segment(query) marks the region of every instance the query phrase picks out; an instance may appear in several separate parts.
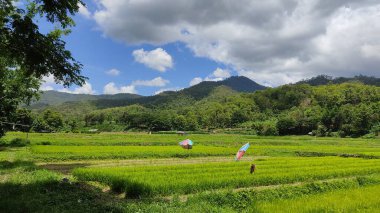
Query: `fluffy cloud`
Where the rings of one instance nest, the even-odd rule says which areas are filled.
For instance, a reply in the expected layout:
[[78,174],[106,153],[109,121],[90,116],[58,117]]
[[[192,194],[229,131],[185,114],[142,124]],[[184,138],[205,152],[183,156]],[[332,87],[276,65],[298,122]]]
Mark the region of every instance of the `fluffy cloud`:
[[107,75],[114,76],[118,76],[120,73],[120,71],[114,68],[112,69],[111,69],[107,71],[106,72]]
[[140,86],[155,87],[162,87],[166,86],[169,82],[168,80],[161,78],[163,77],[158,77],[151,80],[139,80],[132,82],[132,85],[136,86]]
[[79,11],[78,11],[80,15],[81,15],[87,19],[91,19],[92,17],[91,13],[89,11],[84,5],[80,4],[79,5]]
[[205,78],[203,80],[201,77],[197,77],[192,79],[189,84],[191,86],[193,86],[202,82],[203,81],[220,81],[226,79],[224,78],[229,78],[231,76],[230,71],[225,69],[218,68]]
[[47,85],[41,85],[40,90],[42,91],[46,91],[53,90],[55,89],[51,86]]
[[217,68],[212,74],[205,78],[205,81],[218,81],[222,80],[231,76],[230,71],[228,70],[223,69],[219,68]]
[[53,86],[57,85],[56,84],[54,78],[55,77],[53,75],[45,76],[42,79],[42,83],[40,87],[40,90],[44,91],[53,90],[54,90],[54,88]]
[[[323,73],[335,76],[348,76],[357,74],[380,75],[377,67],[380,67],[379,52],[380,41],[377,37],[380,33],[380,2],[373,0],[332,0],[328,1],[320,0],[273,0],[269,1],[253,0],[241,0],[238,4],[232,0],[210,0],[206,1],[190,0],[154,0],[134,1],[112,0],[98,0],[100,5],[93,17],[105,35],[128,44],[140,44],[144,43],[159,45],[180,41],[185,43],[193,52],[197,56],[204,57],[230,66],[236,70],[238,74],[247,76],[259,82],[274,85],[295,81],[301,78],[308,77]],[[149,64],[144,60],[140,61],[153,69],[164,71],[169,67]],[[137,50],[136,55],[146,58],[147,52],[143,50]]]
[[84,82],[86,83],[80,87],[75,88],[74,90],[69,90],[71,89],[64,88],[58,91],[63,92],[75,94],[95,94],[95,90],[92,89],[92,85],[88,82]]
[[[169,82],[168,80],[162,78],[162,77],[158,77],[151,80],[139,80],[133,81],[130,85],[122,86],[118,86],[113,82],[111,82],[105,85],[103,91],[104,94],[108,94],[127,93],[131,93],[135,94],[138,93],[136,89],[136,87],[140,86],[151,87],[162,87],[166,86]],[[162,89],[162,91],[166,91],[170,89]]]
[[170,91],[178,91],[184,89],[182,88],[174,87],[176,88],[167,88],[161,89],[157,91],[154,93],[155,95],[159,94],[163,92]]
[[161,72],[165,72],[168,69],[173,67],[173,62],[172,58],[166,51],[161,48],[158,48],[151,51],[146,51],[143,49],[134,50],[132,54],[137,62],[141,63],[150,68],[153,69],[157,70]]
[[199,77],[196,77],[192,79],[189,84],[191,86],[193,86],[202,82],[203,80],[203,79]]
[[114,82],[110,82],[104,86],[103,93],[106,94],[110,94],[127,93],[131,93],[136,94],[137,92],[135,88],[136,87],[132,85],[126,86],[119,86],[121,87],[116,86]]

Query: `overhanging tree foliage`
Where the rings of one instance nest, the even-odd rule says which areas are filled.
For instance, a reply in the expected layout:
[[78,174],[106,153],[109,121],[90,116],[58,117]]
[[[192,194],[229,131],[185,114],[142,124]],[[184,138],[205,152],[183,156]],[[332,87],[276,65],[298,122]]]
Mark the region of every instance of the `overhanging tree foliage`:
[[[73,84],[82,85],[86,78],[81,75],[81,71],[82,65],[72,57],[71,52],[65,49],[65,43],[61,38],[61,36],[70,32],[69,28],[75,25],[70,16],[77,12],[79,8],[78,4],[83,4],[82,0],[67,0],[63,1],[51,0],[35,0],[31,2],[23,8],[16,7],[15,1],[7,0],[1,0],[0,3],[0,107],[0,138],[7,129],[7,123],[11,121],[14,114],[18,106],[22,103],[27,103],[37,94],[41,79],[45,76],[53,75],[56,82],[68,86]],[[41,33],[35,19],[45,17],[49,23],[58,23],[60,27],[46,34]]]

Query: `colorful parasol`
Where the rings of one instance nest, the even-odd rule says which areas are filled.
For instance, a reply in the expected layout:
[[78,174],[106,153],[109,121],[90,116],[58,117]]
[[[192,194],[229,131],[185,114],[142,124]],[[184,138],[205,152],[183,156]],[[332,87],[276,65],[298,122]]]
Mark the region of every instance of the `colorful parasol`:
[[249,147],[251,145],[248,143],[244,145],[239,149],[239,150],[236,155],[235,160],[237,161],[241,159]]
[[181,148],[188,149],[192,149],[193,143],[190,139],[186,139],[186,140],[180,142],[179,145],[183,147]]

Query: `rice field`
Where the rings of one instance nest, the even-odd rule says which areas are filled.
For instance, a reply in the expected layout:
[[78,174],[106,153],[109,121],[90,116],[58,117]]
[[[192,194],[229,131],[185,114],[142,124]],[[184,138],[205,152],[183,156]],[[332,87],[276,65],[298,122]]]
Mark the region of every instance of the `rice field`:
[[[31,142],[30,146],[17,148],[5,147],[0,148],[0,212],[75,212],[80,211],[111,212],[380,212],[380,200],[375,198],[380,196],[380,139],[320,138],[306,136],[294,137],[262,137],[247,135],[188,135],[184,136],[159,134],[110,133],[92,134],[46,133],[31,133],[27,136]],[[235,162],[234,157],[239,147],[248,141],[251,145],[241,161]],[[183,150],[177,143],[186,138],[192,139],[195,144],[191,150]],[[25,133],[8,133],[4,140],[20,137],[25,137]],[[255,174],[250,174],[249,170],[252,163],[256,165]]]
[[110,185],[116,191],[126,191],[126,196],[137,197],[160,195],[183,194],[195,193],[210,190],[224,188],[232,189],[250,187],[284,184],[306,181],[311,181],[335,178],[347,177],[380,173],[380,159],[372,160],[334,157],[326,157],[322,159],[310,157],[301,161],[297,158],[291,157],[292,158],[271,158],[254,162],[258,168],[255,174],[249,174],[250,162],[237,162],[184,165],[120,167],[108,168],[81,168],[74,170],[73,175],[80,180],[89,181],[96,181]]
[[[31,147],[32,158],[50,161],[56,161],[102,159],[122,159],[145,158],[169,158],[173,157],[184,158],[194,157],[217,156],[230,156],[232,160],[236,152],[238,147],[229,145],[221,146],[209,146],[197,145],[194,149],[186,150],[177,145],[175,146],[46,146],[36,145]],[[298,155],[305,156],[349,156],[369,158],[380,158],[380,147],[338,147],[321,145],[319,146],[310,146],[256,145],[252,145],[246,155],[257,156],[294,156]]]

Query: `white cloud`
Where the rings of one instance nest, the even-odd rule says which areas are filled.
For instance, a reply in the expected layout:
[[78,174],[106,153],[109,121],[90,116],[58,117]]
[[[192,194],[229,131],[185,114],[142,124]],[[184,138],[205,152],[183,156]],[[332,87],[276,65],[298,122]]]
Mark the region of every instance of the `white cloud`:
[[106,70],[106,74],[110,75],[111,76],[117,76],[121,73],[120,72],[118,69],[112,68],[114,69],[111,69],[107,71]]
[[190,82],[189,85],[192,86],[196,85],[202,82],[203,80],[203,79],[199,77],[197,77],[193,78]]
[[55,83],[54,76],[52,75],[47,75],[49,76],[44,76],[42,79],[42,83],[40,87],[40,91],[41,90],[43,91],[54,90],[54,87],[52,87],[58,84]]
[[182,88],[174,87],[176,88],[167,88],[161,89],[157,91],[154,93],[155,95],[159,94],[163,92],[170,91],[178,91],[184,89]]
[[153,69],[157,70],[161,72],[165,72],[168,69],[173,67],[173,61],[171,55],[169,55],[166,51],[161,48],[158,48],[151,51],[146,51],[143,49],[134,50],[132,54],[137,62],[141,63],[150,68]]
[[42,85],[40,88],[40,90],[45,91],[53,90],[55,89],[51,86],[47,85]]
[[[210,0],[206,1],[188,0],[150,0],[138,1],[108,0],[98,0],[100,5],[93,17],[105,35],[128,44],[144,44],[161,45],[177,42],[183,42],[196,56],[205,57],[228,66],[240,73],[250,77],[259,82],[266,82],[272,85],[276,85],[319,74],[327,74],[335,76],[351,76],[357,74],[363,74],[380,76],[379,67],[380,67],[379,52],[380,41],[377,37],[380,33],[380,2],[373,0],[329,0],[273,0],[269,1],[253,0],[241,0],[238,5],[232,0]],[[144,55],[145,51],[140,49],[139,55]],[[167,70],[164,65],[160,71]]]
[[213,77],[218,78],[229,78],[231,75],[229,70],[225,70],[220,68],[218,68],[213,72],[212,76],[213,74]]
[[87,19],[91,19],[92,17],[92,15],[86,7],[86,6],[83,5],[79,3],[79,11],[78,9],[79,14],[86,18]]
[[203,79],[200,77],[196,77],[191,80],[189,84],[191,86],[193,86],[202,82],[203,81],[221,81],[225,79],[230,77],[231,76],[230,71],[226,69],[216,68],[212,73]]
[[375,58],[380,59],[380,45],[370,45],[366,44],[361,47],[361,50],[363,57],[368,58]]
[[47,84],[54,84],[55,83],[54,76],[52,75],[47,75],[49,76],[44,76],[42,79],[43,82]]
[[136,94],[137,92],[135,88],[135,86],[131,85],[127,86],[123,86],[117,87],[114,82],[110,82],[104,86],[103,93],[106,94],[112,94],[125,93],[129,93]]
[[132,85],[136,86],[140,86],[155,87],[162,87],[166,86],[169,82],[170,81],[162,78],[163,77],[158,77],[151,80],[137,80],[132,82]]
[[217,68],[214,72],[205,78],[204,81],[220,81],[225,79],[226,78],[230,77],[231,75],[229,70],[221,69],[222,68]]
[[75,94],[95,94],[96,91],[92,89],[92,85],[88,82],[84,82],[86,83],[84,84],[80,87],[78,87],[73,90],[72,90],[65,88],[58,90],[61,92],[63,92]]

